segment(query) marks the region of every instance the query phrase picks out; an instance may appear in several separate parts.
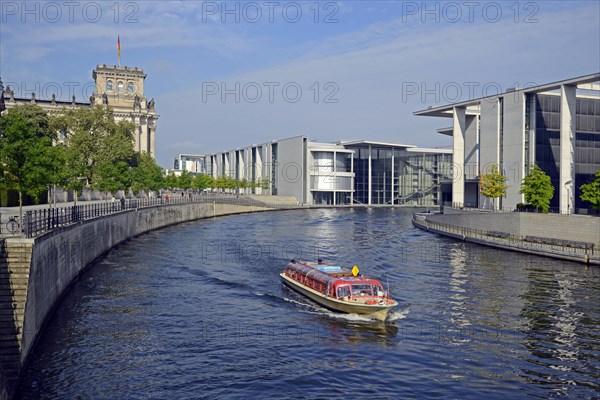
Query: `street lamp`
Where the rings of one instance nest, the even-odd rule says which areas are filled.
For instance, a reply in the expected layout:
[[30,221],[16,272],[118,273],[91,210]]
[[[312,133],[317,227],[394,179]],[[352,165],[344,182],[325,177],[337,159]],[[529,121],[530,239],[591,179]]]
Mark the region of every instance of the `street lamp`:
[[572,180],[568,180],[570,181],[565,182],[565,186],[567,191],[567,203],[568,207],[567,210],[568,212],[566,213],[570,214],[570,210],[571,188]]

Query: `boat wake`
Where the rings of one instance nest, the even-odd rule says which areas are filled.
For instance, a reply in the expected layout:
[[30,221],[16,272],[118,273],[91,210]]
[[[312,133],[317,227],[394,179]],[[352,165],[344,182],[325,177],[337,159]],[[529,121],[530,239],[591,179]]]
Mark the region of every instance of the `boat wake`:
[[[383,322],[372,318],[367,315],[363,315],[352,313],[340,313],[332,311],[315,304],[315,305],[291,299],[284,297],[283,300],[304,307],[305,309],[300,311],[308,314],[319,315],[334,319],[345,320],[351,322]],[[391,322],[401,320],[407,318],[409,311],[408,307],[402,310],[396,311],[389,314],[385,321],[386,322]]]
[[[283,297],[283,300],[294,304],[298,305],[317,311],[326,310],[316,305],[295,300],[287,298],[288,297]],[[309,312],[314,314],[318,314],[320,312]]]
[[407,317],[409,313],[409,308],[404,308],[406,309],[395,311],[390,313],[387,318],[386,321],[394,321],[401,320],[407,318]]

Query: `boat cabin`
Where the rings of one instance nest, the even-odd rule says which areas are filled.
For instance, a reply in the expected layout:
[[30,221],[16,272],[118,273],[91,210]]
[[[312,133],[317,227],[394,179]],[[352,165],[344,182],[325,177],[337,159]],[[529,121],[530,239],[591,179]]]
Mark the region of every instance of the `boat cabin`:
[[359,275],[355,277],[350,271],[344,270],[338,266],[326,265],[314,263],[306,263],[293,260],[286,266],[285,275],[305,286],[317,291],[332,298],[343,300],[347,300],[359,298],[376,297],[386,297],[382,284],[378,280],[366,278]]

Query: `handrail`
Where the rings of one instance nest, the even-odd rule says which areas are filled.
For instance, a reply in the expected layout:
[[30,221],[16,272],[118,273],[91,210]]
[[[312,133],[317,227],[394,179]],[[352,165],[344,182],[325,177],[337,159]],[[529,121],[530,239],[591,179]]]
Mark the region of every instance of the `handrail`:
[[505,233],[501,235],[496,231],[486,231],[478,229],[434,221],[432,221],[427,218],[413,214],[412,223],[416,226],[428,230],[439,231],[464,238],[470,238],[477,239],[495,244],[501,244],[505,246],[538,251],[548,253],[553,253],[588,255],[593,256],[599,253],[598,249],[592,243],[584,242],[566,241],[558,242],[550,241],[546,242],[530,240],[531,237],[515,235]]
[[224,195],[211,195],[198,194],[187,196],[175,196],[168,198],[137,198],[99,203],[25,211],[23,224],[25,237],[31,238],[60,227],[103,216],[123,212],[128,210],[153,207],[170,206],[180,204],[225,204],[260,207],[278,209],[297,208],[301,206],[297,203],[286,203],[263,201],[242,196]]

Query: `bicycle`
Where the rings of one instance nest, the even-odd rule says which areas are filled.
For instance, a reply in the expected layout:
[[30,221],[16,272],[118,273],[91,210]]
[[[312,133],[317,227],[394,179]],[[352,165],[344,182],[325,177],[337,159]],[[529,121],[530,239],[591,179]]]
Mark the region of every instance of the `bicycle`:
[[10,215],[9,220],[6,224],[6,225],[8,232],[12,233],[16,233],[20,232],[21,228],[21,226],[19,216],[11,216]]

